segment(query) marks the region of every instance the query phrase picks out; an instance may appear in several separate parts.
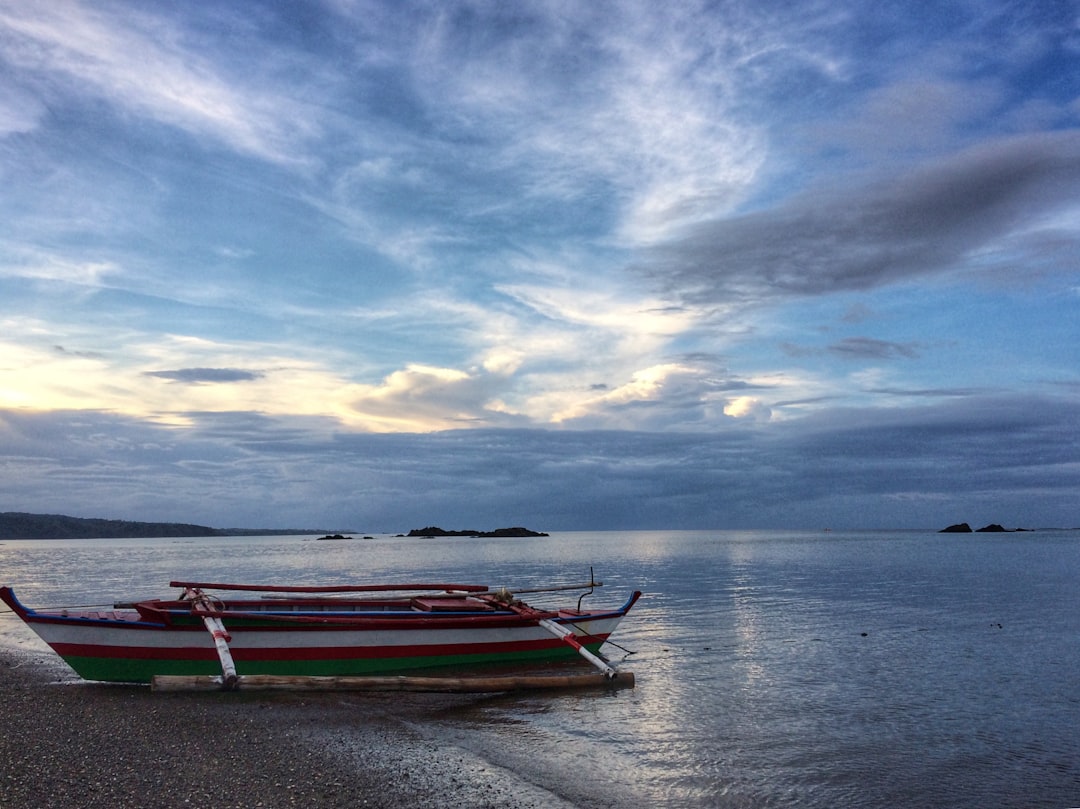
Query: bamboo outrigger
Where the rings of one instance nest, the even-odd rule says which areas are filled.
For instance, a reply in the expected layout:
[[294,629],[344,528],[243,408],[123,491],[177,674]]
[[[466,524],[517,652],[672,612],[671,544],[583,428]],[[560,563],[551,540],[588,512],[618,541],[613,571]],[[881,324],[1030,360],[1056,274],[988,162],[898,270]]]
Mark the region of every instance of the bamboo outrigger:
[[623,670],[613,679],[603,674],[460,676],[372,676],[342,677],[251,675],[238,677],[231,688],[226,688],[223,676],[182,676],[154,675],[151,684],[152,690],[165,692],[184,691],[249,690],[268,691],[386,691],[452,693],[488,693],[542,690],[566,690],[601,687],[618,688],[633,688],[636,683],[633,672]]

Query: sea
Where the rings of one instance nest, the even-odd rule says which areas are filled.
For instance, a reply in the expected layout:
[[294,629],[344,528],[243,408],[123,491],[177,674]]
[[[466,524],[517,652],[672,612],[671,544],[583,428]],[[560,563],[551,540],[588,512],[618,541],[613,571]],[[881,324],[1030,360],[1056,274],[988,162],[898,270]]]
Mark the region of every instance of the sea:
[[[644,594],[604,653],[637,678],[633,689],[477,697],[462,714],[446,714],[444,732],[495,768],[511,769],[540,784],[567,807],[1080,807],[1080,531],[945,535],[930,531],[805,531],[566,532],[536,539],[407,538],[388,536],[321,542],[310,536],[24,541],[0,542],[0,579],[32,607],[72,606],[167,595],[170,579],[312,584],[423,580],[527,588],[588,582],[592,571],[604,585],[583,600],[586,606],[618,606],[635,589]],[[41,643],[9,612],[0,612],[0,645],[34,651]],[[529,596],[530,603],[576,602],[577,594]]]

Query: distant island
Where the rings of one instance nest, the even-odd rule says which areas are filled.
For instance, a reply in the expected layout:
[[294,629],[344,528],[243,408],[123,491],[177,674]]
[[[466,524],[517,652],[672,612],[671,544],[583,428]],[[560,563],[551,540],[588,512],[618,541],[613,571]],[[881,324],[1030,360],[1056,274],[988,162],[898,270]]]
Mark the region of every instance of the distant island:
[[496,529],[492,531],[480,531],[468,529],[448,531],[436,526],[430,526],[420,529],[413,529],[405,536],[412,537],[460,537],[483,538],[508,537],[548,537],[547,533],[533,531],[519,526]]
[[985,533],[1014,532],[1027,532],[1033,530],[1024,528],[1008,529],[999,524],[990,524],[978,529],[972,529],[970,525],[966,522],[952,525],[940,530],[939,533],[974,533],[972,532]]
[[91,539],[116,538],[205,537],[323,534],[328,533],[327,529],[249,529],[233,528],[221,529],[200,525],[182,523],[150,522],[74,517],[62,515],[3,512],[0,516],[0,539]]

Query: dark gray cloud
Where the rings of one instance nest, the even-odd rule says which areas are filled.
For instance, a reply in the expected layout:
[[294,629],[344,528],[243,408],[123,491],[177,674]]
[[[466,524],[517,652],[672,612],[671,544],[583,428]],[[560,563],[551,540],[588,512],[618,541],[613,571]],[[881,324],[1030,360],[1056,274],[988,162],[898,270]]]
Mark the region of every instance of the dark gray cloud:
[[143,372],[143,376],[159,378],[190,384],[242,382],[256,380],[263,377],[264,373],[228,368],[187,368],[183,369]]
[[787,342],[780,344],[779,348],[789,357],[798,358],[819,356],[827,353],[840,358],[851,359],[889,360],[894,359],[914,359],[920,356],[920,344],[912,342],[896,342],[867,337],[851,337],[843,339],[824,348],[813,346],[805,346]]
[[[1066,205],[1080,201],[1080,131],[1067,131],[1010,138],[931,162],[906,175],[885,177],[854,188],[847,177],[841,186],[821,186],[768,210],[702,223],[653,253],[650,260],[637,267],[680,298],[699,303],[746,301],[867,289],[956,268],[980,249],[1031,226]],[[1013,247],[1060,252],[1063,233],[1056,232],[1053,239],[1039,240],[1028,234]],[[1025,255],[1023,263],[1041,264],[1039,257]]]
[[69,349],[61,345],[54,345],[53,350],[56,354],[69,357],[74,357],[84,359],[100,359],[103,355],[99,352],[75,350]]
[[892,387],[869,387],[864,389],[864,393],[882,394],[886,396],[937,399],[952,397],[969,397],[981,395],[989,395],[994,392],[986,389],[970,387],[958,387],[908,388],[894,386]]
[[829,346],[827,351],[839,357],[857,359],[874,359],[883,360],[901,358],[913,359],[919,357],[918,346],[913,343],[900,343],[865,337],[853,337],[844,339]]
[[4,489],[8,509],[131,519],[172,520],[224,526],[348,526],[367,531],[397,531],[428,524],[483,526],[520,523],[547,530],[740,527],[938,527],[958,521],[1034,526],[1080,524],[1075,494],[1080,486],[1080,404],[1068,399],[1027,395],[961,395],[936,406],[835,410],[779,423],[740,425],[713,434],[598,431],[466,430],[419,435],[343,433],[327,419],[278,419],[255,414],[188,414],[191,428],[165,427],[103,412],[0,412],[0,459],[21,469]]

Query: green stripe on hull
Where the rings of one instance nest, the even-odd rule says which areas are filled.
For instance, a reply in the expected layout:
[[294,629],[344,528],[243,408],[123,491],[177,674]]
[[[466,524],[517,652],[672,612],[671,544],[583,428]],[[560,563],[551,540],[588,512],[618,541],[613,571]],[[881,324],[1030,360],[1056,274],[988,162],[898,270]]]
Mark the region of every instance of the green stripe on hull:
[[215,661],[160,660],[88,657],[81,656],[67,656],[63,658],[81,678],[92,681],[138,683],[150,683],[154,675],[166,675],[189,676],[194,675],[217,676],[221,674],[220,664]]
[[[241,675],[328,676],[356,676],[389,674],[443,667],[464,667],[499,664],[538,663],[555,662],[577,658],[577,652],[568,646],[509,653],[504,652],[383,659],[357,659],[236,661],[237,672]],[[63,658],[79,676],[86,680],[111,682],[150,683],[154,675],[195,676],[219,676],[222,670],[217,660],[177,660],[108,658],[77,656]],[[602,643],[587,644],[587,648],[596,654]]]

